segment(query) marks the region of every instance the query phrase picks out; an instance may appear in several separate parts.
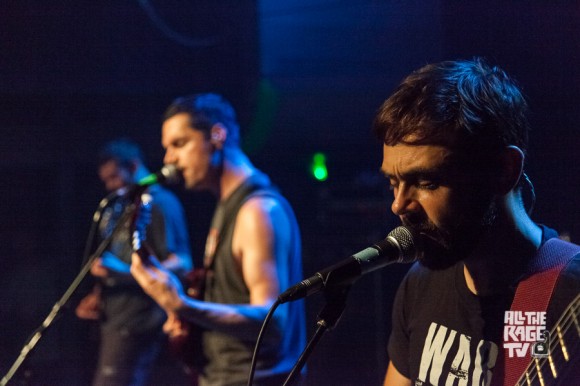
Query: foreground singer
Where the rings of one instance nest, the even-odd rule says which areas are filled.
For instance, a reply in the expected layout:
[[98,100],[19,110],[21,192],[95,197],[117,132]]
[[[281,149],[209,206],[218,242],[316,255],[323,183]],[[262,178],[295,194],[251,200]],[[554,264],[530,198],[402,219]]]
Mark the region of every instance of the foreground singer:
[[395,299],[392,330],[388,347],[390,360],[384,384],[389,386],[420,385],[514,385],[522,375],[533,384],[564,385],[578,384],[579,353],[573,350],[578,347],[578,307],[580,288],[580,247],[559,240],[555,231],[531,220],[524,204],[525,195],[533,195],[533,187],[523,170],[528,138],[527,105],[518,87],[503,70],[488,65],[481,59],[470,61],[451,61],[428,65],[409,75],[379,109],[374,124],[374,131],[384,144],[382,170],[388,179],[394,195],[392,210],[405,225],[423,234],[427,245],[424,258],[413,266],[401,284]]
[[[173,275],[165,270],[146,265],[134,254],[131,272],[146,292],[170,315],[174,315],[202,329],[203,364],[199,370],[199,385],[246,385],[253,350],[262,322],[281,290],[302,279],[300,234],[294,214],[289,204],[272,186],[268,177],[255,168],[240,148],[239,129],[234,111],[230,104],[217,94],[199,94],[175,100],[166,111],[162,128],[162,144],[166,151],[164,163],[175,165],[182,175],[186,189],[208,190],[217,196],[218,202],[207,239],[204,263],[207,273],[203,301],[187,297]],[[304,348],[305,337],[304,310],[301,301],[281,306],[277,311],[264,339],[256,369],[254,385],[281,385]],[[166,325],[169,334],[178,334],[171,325]]]

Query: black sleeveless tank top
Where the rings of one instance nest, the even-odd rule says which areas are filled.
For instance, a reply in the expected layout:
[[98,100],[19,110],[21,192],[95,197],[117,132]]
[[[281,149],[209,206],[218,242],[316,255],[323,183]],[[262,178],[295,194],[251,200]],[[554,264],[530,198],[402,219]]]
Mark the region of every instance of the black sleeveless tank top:
[[[271,186],[269,178],[260,172],[245,181],[224,201],[219,203],[215,211],[206,245],[205,264],[208,271],[204,296],[204,301],[226,304],[249,304],[249,291],[245,284],[239,268],[232,253],[232,241],[237,213],[244,203],[251,197],[272,197],[284,207],[291,224],[292,246],[287,256],[277,256],[276,264],[281,288],[284,289],[302,279],[300,234],[293,211],[285,199]],[[217,385],[246,385],[255,341],[243,341],[222,333],[209,330],[203,332],[203,350],[206,361],[200,380],[200,386]],[[287,312],[281,341],[274,345],[262,345],[259,358],[257,362],[254,385],[280,384],[299,356],[305,342],[304,306],[302,302],[295,302],[285,305],[289,308],[277,312]]]

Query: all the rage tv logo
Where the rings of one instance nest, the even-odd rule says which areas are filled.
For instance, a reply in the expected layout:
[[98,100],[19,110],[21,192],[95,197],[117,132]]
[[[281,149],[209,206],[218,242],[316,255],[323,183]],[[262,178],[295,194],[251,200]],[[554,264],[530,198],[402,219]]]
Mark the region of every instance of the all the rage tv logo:
[[549,356],[549,333],[546,329],[546,312],[505,311],[504,324],[503,345],[505,350],[508,350],[508,355],[510,358],[515,357],[524,357],[528,352],[534,357],[540,358]]

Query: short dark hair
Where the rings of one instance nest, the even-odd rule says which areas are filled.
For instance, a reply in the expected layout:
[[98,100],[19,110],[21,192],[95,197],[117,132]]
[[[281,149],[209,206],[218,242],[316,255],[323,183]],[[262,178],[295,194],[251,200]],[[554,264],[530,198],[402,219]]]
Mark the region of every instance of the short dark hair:
[[132,140],[125,138],[120,138],[106,143],[100,150],[98,156],[98,165],[99,167],[110,161],[115,161],[119,167],[130,168],[135,160],[143,164],[145,161],[143,153],[140,147]]
[[230,102],[220,95],[212,93],[206,93],[204,94],[196,94],[175,99],[166,110],[164,114],[164,121],[180,113],[186,113],[190,116],[192,128],[202,131],[209,137],[211,129],[214,125],[219,123],[225,126],[228,130],[228,135],[226,140],[226,144],[239,145],[240,130],[238,125],[235,111]]
[[506,146],[514,145],[527,153],[529,125],[527,118],[528,108],[525,99],[516,82],[498,67],[490,67],[481,57],[472,60],[448,61],[427,65],[409,75],[383,104],[378,111],[373,124],[373,132],[387,145],[394,145],[398,143],[417,145],[440,145],[460,153],[472,155],[472,159],[477,159],[494,164],[498,156]]

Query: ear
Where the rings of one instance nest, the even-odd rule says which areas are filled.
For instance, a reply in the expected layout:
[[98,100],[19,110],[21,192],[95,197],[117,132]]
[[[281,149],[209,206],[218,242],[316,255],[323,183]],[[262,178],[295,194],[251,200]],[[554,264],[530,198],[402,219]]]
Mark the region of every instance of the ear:
[[218,149],[223,149],[224,144],[227,138],[228,132],[227,128],[220,123],[217,123],[212,126],[210,133],[210,140],[211,144],[215,146]]
[[516,187],[522,175],[525,155],[522,150],[516,146],[510,145],[505,148],[500,160],[501,161],[498,185],[498,193],[502,194],[506,194]]

